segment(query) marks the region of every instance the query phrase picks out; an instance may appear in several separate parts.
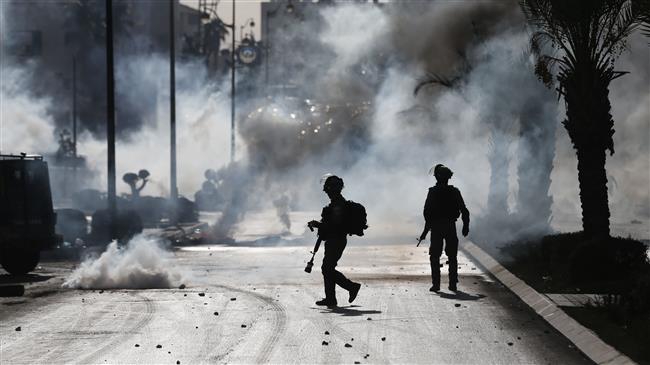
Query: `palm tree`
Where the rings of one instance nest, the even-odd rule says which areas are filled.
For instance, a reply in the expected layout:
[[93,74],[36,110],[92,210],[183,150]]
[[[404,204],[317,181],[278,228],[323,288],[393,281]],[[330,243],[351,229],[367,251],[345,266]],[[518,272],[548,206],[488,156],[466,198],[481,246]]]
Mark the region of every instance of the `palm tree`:
[[[566,118],[563,122],[577,154],[580,195],[583,229],[586,236],[609,236],[609,212],[607,190],[607,178],[605,168],[607,150],[612,156],[614,152],[613,136],[614,132],[608,90],[610,82],[626,73],[614,70],[614,63],[625,48],[628,36],[647,19],[648,0],[521,0],[521,6],[528,21],[534,29],[531,39],[531,48],[540,54],[534,71],[542,81],[550,85],[557,81],[557,90],[566,103]],[[547,48],[554,53],[542,53]]]

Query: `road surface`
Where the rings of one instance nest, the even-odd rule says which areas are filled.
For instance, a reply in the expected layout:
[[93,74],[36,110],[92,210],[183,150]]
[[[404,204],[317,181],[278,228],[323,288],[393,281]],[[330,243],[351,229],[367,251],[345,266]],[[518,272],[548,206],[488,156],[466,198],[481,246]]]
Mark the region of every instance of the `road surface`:
[[410,245],[365,246],[358,244],[349,244],[339,269],[364,285],[353,305],[347,304],[347,294],[338,289],[339,308],[333,310],[313,305],[322,295],[322,278],[318,266],[310,275],[303,271],[308,255],[309,247],[244,247],[210,246],[186,247],[175,252],[173,261],[188,277],[185,289],[127,290],[74,290],[59,287],[74,265],[64,262],[45,262],[34,275],[19,279],[0,274],[1,283],[25,281],[26,295],[18,298],[0,298],[0,364],[125,363],[187,364],[212,363],[424,363],[575,364],[589,362],[561,336],[499,284],[494,281],[464,256],[460,258],[460,291],[457,295],[444,290],[439,294],[429,292],[429,273],[427,248]]

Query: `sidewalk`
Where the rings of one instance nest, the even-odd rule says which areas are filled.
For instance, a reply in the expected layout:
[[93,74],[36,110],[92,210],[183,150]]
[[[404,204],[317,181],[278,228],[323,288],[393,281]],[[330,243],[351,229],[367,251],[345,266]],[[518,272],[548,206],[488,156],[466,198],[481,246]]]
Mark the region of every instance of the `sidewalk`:
[[[467,241],[461,248],[473,258],[498,280],[509,289],[546,321],[568,339],[591,360],[598,364],[636,364],[632,360],[600,339],[595,333],[580,324],[561,310],[558,304],[551,298],[572,303],[568,298],[550,294],[551,297],[541,294],[511,273],[494,259],[473,243]],[[583,298],[572,298],[581,301]]]

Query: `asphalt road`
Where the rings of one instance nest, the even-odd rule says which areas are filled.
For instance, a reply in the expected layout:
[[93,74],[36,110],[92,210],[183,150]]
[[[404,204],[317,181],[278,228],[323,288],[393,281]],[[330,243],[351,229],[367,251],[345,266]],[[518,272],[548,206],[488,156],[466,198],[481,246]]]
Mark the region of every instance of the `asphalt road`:
[[364,285],[353,305],[347,305],[347,293],[338,290],[339,308],[333,310],[313,305],[322,295],[322,280],[319,267],[310,274],[303,272],[309,247],[279,247],[269,248],[206,246],[185,248],[175,252],[174,261],[188,276],[186,289],[124,290],[65,290],[59,286],[72,269],[72,263],[44,263],[34,275],[19,279],[0,274],[0,283],[26,281],[26,295],[18,298],[0,298],[0,364],[125,363],[188,364],[207,363],[380,363],[571,364],[589,362],[561,336],[499,284],[495,282],[465,257],[460,260],[460,293],[430,293],[427,249],[406,245],[363,246],[349,244],[339,269]]

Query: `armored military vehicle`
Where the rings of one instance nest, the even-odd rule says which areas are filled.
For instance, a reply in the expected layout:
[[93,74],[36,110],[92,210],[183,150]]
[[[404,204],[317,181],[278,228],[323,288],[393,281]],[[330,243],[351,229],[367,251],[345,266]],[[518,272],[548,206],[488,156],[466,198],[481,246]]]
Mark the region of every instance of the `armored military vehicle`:
[[41,156],[22,154],[18,155],[0,155],[0,262],[5,270],[12,274],[25,274],[35,269],[40,259],[40,252],[54,247],[62,242],[62,237],[55,233],[56,215],[53,208],[48,169],[48,165]]

